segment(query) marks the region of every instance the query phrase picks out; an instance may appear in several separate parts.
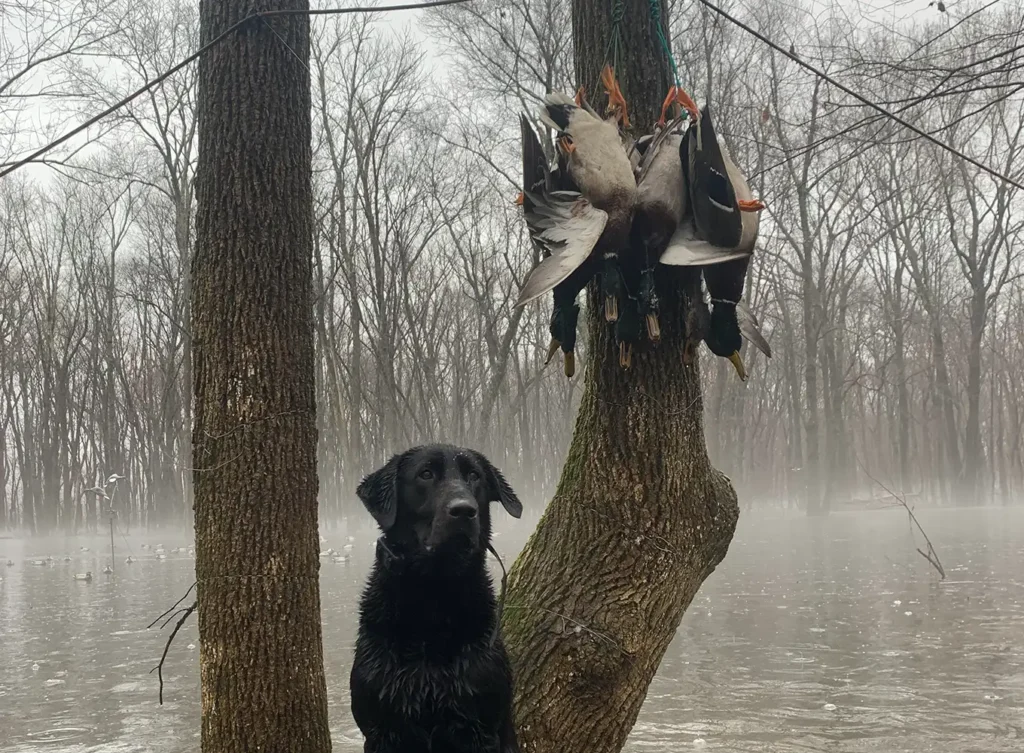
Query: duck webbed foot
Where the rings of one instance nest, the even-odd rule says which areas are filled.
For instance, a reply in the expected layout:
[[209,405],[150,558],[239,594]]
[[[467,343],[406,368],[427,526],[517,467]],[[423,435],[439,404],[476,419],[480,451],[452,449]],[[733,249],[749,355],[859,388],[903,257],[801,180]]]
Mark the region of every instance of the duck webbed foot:
[[700,112],[696,104],[688,94],[681,88],[676,88],[676,101],[683,109],[687,111],[691,120],[695,121],[699,120]]
[[605,65],[601,73],[601,81],[608,95],[608,104],[607,109],[608,113],[614,115],[621,127],[628,128],[630,124],[629,121],[627,104],[619,86],[613,70],[610,65]]
[[747,212],[753,212],[760,211],[766,208],[765,204],[759,200],[755,199],[750,200],[738,200],[737,203],[740,210]]
[[575,145],[570,137],[566,135],[559,138],[557,143],[560,149],[567,155],[571,154],[576,149]]
[[660,116],[656,124],[657,127],[662,128],[666,127],[668,109],[677,102],[678,95],[677,92],[677,87],[674,85],[669,88],[668,93],[662,105]]
[[574,100],[578,107],[582,107],[585,99],[585,88],[582,86],[580,86],[577,91]]

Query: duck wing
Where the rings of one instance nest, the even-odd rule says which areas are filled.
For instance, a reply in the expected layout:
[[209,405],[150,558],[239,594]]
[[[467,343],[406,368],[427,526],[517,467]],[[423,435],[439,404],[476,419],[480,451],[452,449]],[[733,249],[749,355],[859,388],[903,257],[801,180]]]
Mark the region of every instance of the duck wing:
[[740,243],[742,232],[742,222],[735,189],[729,175],[725,159],[712,122],[710,106],[706,105],[702,111],[700,118],[691,128],[686,139],[680,146],[681,158],[687,160],[687,173],[695,224],[701,235],[714,245],[732,249]]
[[679,224],[660,258],[660,263],[675,266],[703,266],[723,263],[750,256],[754,248],[724,248],[710,243],[700,235],[691,219]]
[[556,191],[544,196],[535,194],[526,196],[535,208],[526,215],[531,237],[545,249],[550,255],[531,271],[515,305],[519,307],[527,304],[552,289],[567,278],[588,259],[603,233],[608,221],[608,214],[594,206],[579,193],[563,191]]
[[548,163],[539,139],[536,133],[525,114],[520,114],[521,137],[522,147],[522,170],[523,212],[530,213],[534,208],[529,196],[533,194],[543,194],[552,188]]

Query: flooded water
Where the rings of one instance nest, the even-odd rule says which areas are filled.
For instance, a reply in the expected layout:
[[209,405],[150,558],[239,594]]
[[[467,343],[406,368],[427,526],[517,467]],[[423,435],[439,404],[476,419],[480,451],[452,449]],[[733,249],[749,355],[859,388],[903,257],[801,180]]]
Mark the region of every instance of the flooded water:
[[[744,514],[728,557],[697,596],[667,653],[626,749],[633,752],[686,750],[857,753],[995,753],[1024,750],[1024,509],[923,510],[919,517],[934,542],[949,576],[942,584],[917,552],[904,516],[897,510],[835,514],[826,520]],[[199,694],[197,637],[194,619],[180,632],[166,664],[163,707],[157,704],[156,666],[168,632],[145,627],[183,594],[193,580],[194,563],[183,539],[118,535],[115,574],[100,574],[109,559],[108,539],[0,540],[0,750],[4,753],[190,753],[199,749]],[[354,753],[363,747],[348,708],[347,688],[356,619],[354,604],[372,558],[371,533],[355,542],[351,565],[322,560],[322,594],[326,666],[335,752]],[[504,523],[495,544],[508,563],[525,540],[528,525]],[[342,548],[349,532],[333,532],[324,547]],[[142,544],[162,543],[168,554],[162,560]],[[75,581],[72,575],[91,570],[91,582]],[[49,557],[55,562],[35,567],[28,560]],[[129,552],[138,562],[124,564]]]

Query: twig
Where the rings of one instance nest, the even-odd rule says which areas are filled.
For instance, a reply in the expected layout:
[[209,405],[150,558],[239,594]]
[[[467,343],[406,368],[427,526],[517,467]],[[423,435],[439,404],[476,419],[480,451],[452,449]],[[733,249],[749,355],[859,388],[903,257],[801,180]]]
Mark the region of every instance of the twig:
[[199,601],[194,601],[190,606],[183,610],[183,614],[179,619],[169,636],[164,648],[161,658],[157,666],[153,668],[150,672],[157,671],[159,682],[159,705],[163,704],[163,686],[162,669],[171,645],[177,633],[188,618],[197,607]]
[[941,580],[945,580],[946,576],[937,552],[929,538],[902,494],[898,494],[870,474],[858,458],[858,464],[865,475],[885,491],[905,509],[908,515],[910,523],[920,532],[927,545],[927,552],[916,546],[916,551],[924,557],[939,574]]
[[180,599],[173,605],[163,613],[157,617],[154,621],[147,625],[147,629],[151,628],[165,617],[173,612],[190,594],[197,584],[197,582],[194,582]]

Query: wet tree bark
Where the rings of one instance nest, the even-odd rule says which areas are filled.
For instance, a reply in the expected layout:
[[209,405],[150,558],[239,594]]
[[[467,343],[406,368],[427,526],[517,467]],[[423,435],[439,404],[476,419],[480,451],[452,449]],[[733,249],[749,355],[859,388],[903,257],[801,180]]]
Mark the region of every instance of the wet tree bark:
[[[609,753],[621,749],[637,717],[649,685],[685,611],[700,586],[726,554],[738,516],[737,498],[728,479],[710,465],[705,446],[698,365],[684,367],[682,359],[685,331],[683,289],[695,290],[695,276],[662,268],[666,282],[662,296],[662,341],[656,349],[634,356],[632,370],[620,370],[615,339],[600,315],[603,310],[593,284],[588,291],[589,360],[574,435],[556,494],[511,572],[503,627],[516,673],[516,715],[523,753]],[[625,0],[618,73],[636,132],[651,129],[670,81],[668,66],[653,33],[647,1]],[[594,106],[605,105],[596,85],[609,39],[610,4],[596,0],[573,0],[576,75]]]
[[[201,58],[199,73],[196,250],[192,261],[193,453],[202,702],[202,750],[206,752],[297,751],[315,753],[330,751],[320,622],[312,278],[311,143],[308,17],[293,16],[249,23]],[[204,44],[255,10],[308,7],[305,0],[274,0],[253,5],[241,0],[201,0],[201,40]]]

